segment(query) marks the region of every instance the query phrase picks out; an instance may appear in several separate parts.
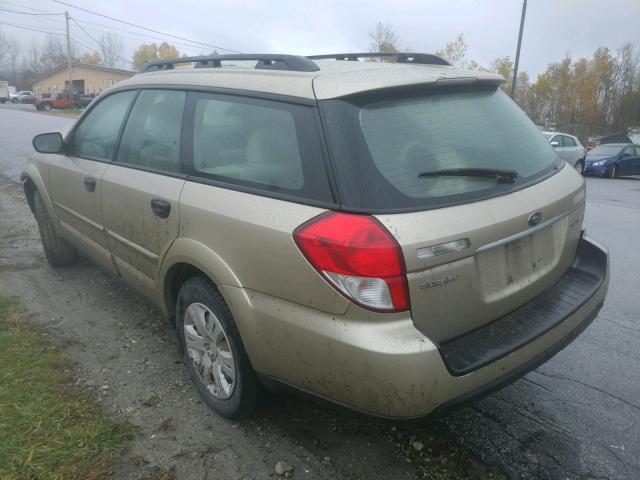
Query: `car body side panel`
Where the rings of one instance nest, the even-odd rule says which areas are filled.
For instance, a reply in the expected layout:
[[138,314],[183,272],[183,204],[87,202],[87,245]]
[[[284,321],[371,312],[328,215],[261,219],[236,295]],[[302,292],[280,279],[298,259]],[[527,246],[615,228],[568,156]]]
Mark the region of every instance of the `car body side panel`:
[[[179,231],[179,199],[185,179],[147,172],[126,167],[114,163],[110,165],[103,178],[102,207],[106,235],[117,267],[123,278],[150,296],[155,295],[157,290],[157,280],[162,260],[173,241],[177,238]],[[167,218],[160,218],[153,213],[150,202],[154,199],[160,199],[170,203],[171,209]]]
[[183,265],[191,265],[204,273],[216,285],[224,285],[240,287],[241,283],[228,263],[206,244],[191,238],[179,237],[174,241],[164,257],[158,279],[158,286],[157,290],[158,296],[157,301],[168,316],[175,314],[175,305],[171,296],[171,292],[174,270]]
[[635,175],[640,175],[640,146],[635,146],[635,153],[632,160],[632,174]]
[[640,174],[640,169],[638,169],[639,156],[636,153],[636,147],[632,145],[625,148],[625,150],[621,153],[620,158],[618,162],[619,166],[619,175],[636,175]]
[[56,232],[60,232],[60,225],[54,209],[52,201],[49,194],[48,177],[49,163],[56,157],[52,155],[47,155],[37,154],[32,157],[25,167],[21,175],[23,181],[28,178],[33,184],[42,197],[45,206],[51,217]]
[[292,233],[299,225],[327,210],[320,208],[250,194],[187,180],[181,198],[181,237],[191,238],[210,249],[214,255],[225,260],[225,269],[230,269],[234,276],[225,271],[218,274],[221,278],[226,278],[245,288],[258,291],[327,312],[339,314],[346,311],[350,303],[321,277],[301,254],[294,242]]
[[602,285],[588,301],[559,325],[514,352],[470,373],[455,377],[447,370],[436,344],[416,329],[408,313],[385,314],[370,312],[354,305],[343,315],[330,315],[274,297],[243,288],[222,286],[221,292],[236,318],[241,318],[240,329],[244,344],[252,364],[258,373],[312,393],[360,410],[382,416],[407,418],[425,415],[444,403],[478,389],[518,368],[547,351],[572,332],[603,302],[608,286],[608,272]]
[[[559,134],[549,139],[550,142],[560,142],[559,146],[553,147],[560,157],[572,166],[575,166],[576,163],[584,158],[586,153],[586,149],[581,144],[577,138],[566,134]],[[564,146],[564,138],[571,139],[577,144],[574,146]]]
[[[56,215],[59,220],[60,228],[60,235],[66,238],[103,268],[113,273],[116,272],[112,259],[104,229],[100,200],[102,185],[102,177],[108,166],[108,163],[70,156],[62,155],[57,155],[49,165],[49,188]],[[88,180],[94,181],[94,188],[91,192],[84,183]]]

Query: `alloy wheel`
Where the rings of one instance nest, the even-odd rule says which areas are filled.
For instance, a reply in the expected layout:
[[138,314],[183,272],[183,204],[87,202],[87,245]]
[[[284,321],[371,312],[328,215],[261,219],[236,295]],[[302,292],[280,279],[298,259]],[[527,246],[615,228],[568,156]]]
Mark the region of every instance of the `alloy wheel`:
[[226,400],[232,396],[235,388],[236,380],[236,369],[234,356],[224,328],[214,313],[206,305],[199,303],[193,303],[185,310],[184,327],[184,337],[187,353],[193,364],[194,370],[205,385],[208,391],[217,399]]

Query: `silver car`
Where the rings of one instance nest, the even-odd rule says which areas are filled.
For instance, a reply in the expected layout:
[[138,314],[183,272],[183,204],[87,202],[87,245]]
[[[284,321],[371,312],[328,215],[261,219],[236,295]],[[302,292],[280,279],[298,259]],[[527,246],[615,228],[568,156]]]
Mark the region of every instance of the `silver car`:
[[543,131],[542,133],[549,142],[554,148],[560,157],[576,169],[580,173],[584,172],[586,152],[587,152],[586,148],[582,145],[578,138],[572,135],[560,132]]

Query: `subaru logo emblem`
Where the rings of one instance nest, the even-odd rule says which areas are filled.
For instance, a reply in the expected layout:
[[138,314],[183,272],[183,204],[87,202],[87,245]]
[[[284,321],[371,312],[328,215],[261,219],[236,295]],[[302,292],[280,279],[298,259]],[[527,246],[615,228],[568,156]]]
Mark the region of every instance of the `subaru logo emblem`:
[[528,218],[528,224],[531,226],[535,226],[539,224],[542,218],[542,213],[538,211],[534,211],[536,212],[531,213]]

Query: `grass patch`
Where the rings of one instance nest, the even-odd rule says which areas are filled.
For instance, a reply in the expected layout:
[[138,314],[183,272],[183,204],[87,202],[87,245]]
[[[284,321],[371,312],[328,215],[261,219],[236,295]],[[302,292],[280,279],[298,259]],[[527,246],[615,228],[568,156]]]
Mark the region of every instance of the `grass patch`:
[[18,300],[0,296],[0,480],[29,479],[99,479],[109,475],[114,460],[132,435],[132,428],[126,424],[112,421],[101,415],[97,406],[84,392],[72,386],[62,370],[70,365],[58,347],[47,342],[37,329],[21,315]]

